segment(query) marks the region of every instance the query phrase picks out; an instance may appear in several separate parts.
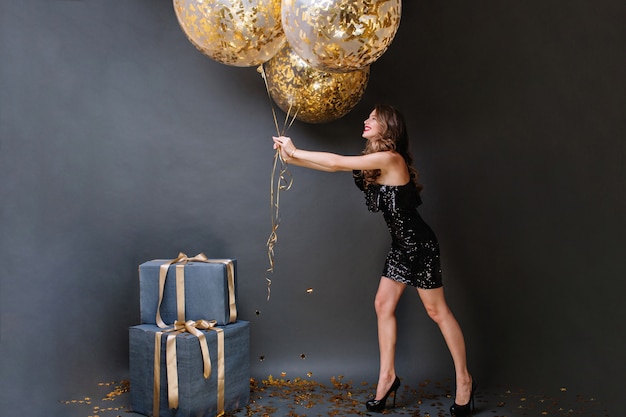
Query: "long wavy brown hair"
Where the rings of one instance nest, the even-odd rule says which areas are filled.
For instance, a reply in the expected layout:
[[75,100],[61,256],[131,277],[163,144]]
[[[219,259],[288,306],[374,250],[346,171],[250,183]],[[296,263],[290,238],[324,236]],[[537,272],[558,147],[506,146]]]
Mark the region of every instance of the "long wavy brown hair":
[[[424,187],[418,182],[419,174],[417,170],[412,166],[413,162],[413,157],[409,149],[409,141],[404,117],[398,110],[389,105],[379,104],[374,107],[379,124],[383,127],[382,139],[375,141],[368,140],[365,148],[361,154],[368,154],[383,151],[396,151],[402,156],[408,168],[411,180],[419,193]],[[375,182],[382,172],[378,169],[374,170],[366,170],[362,171],[363,180],[366,187],[370,184]]]

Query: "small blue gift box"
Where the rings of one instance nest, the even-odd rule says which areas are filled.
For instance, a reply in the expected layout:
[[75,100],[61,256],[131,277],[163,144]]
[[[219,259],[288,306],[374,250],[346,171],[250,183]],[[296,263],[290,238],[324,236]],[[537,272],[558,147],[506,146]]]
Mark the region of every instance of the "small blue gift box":
[[168,395],[166,352],[167,333],[163,334],[160,345],[159,386],[158,394],[154,392],[155,348],[155,334],[164,330],[157,326],[146,324],[130,327],[129,332],[130,364],[130,389],[131,411],[150,416],[154,415],[155,395],[158,395],[158,417],[213,417],[225,412],[231,412],[246,406],[250,398],[250,360],[249,321],[238,321],[220,328],[223,332],[223,370],[224,380],[222,385],[223,411],[218,408],[218,379],[219,371],[218,332],[210,330],[201,332],[205,335],[211,360],[211,375],[205,379],[203,372],[203,361],[199,338],[189,333],[182,333],[175,335],[178,390],[178,408],[169,408]]
[[[218,325],[223,325],[234,322],[237,316],[235,303],[236,297],[236,260],[232,259],[224,260],[188,261],[173,263],[168,266],[160,307],[160,315],[166,324],[172,324],[176,320],[216,320]],[[140,318],[142,324],[157,324],[156,315],[159,308],[161,266],[173,261],[163,260],[152,260],[139,265],[140,295]],[[177,282],[182,267],[183,287]],[[181,304],[184,310],[183,318],[177,311]]]

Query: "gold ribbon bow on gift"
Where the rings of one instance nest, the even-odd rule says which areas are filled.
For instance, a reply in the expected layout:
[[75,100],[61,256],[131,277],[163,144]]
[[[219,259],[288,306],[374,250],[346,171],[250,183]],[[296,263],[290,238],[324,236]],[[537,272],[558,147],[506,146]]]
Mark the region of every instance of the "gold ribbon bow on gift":
[[[229,297],[229,323],[235,323],[237,315],[234,288],[234,265],[232,260],[209,259],[202,253],[190,258],[185,254],[180,252],[177,258],[167,261],[160,265],[159,278],[159,298],[156,315],[156,324],[165,331],[155,333],[153,401],[153,417],[159,417],[160,387],[161,340],[164,333],[168,333],[166,341],[166,362],[168,389],[168,402],[169,408],[178,408],[179,401],[178,386],[178,378],[176,354],[176,335],[185,332],[191,333],[198,338],[202,353],[204,368],[204,379],[208,378],[211,373],[211,363],[206,336],[199,330],[211,330],[217,332],[218,371],[217,380],[217,404],[218,416],[224,415],[224,338],[223,329],[216,327],[216,320],[185,320],[185,304],[184,267],[189,262],[221,263],[226,265]],[[163,320],[160,313],[160,307],[162,303],[167,273],[171,264],[176,264],[176,283],[177,319],[171,328]]]
[[229,300],[229,319],[228,323],[235,323],[237,316],[234,282],[234,265],[232,260],[226,259],[208,259],[205,254],[200,253],[195,256],[190,258],[184,253],[180,252],[177,258],[166,262],[160,265],[159,278],[159,297],[156,315],[156,322],[159,327],[164,328],[168,326],[161,317],[160,308],[163,298],[167,273],[171,264],[176,264],[176,288],[177,310],[177,321],[185,322],[185,299],[184,276],[184,267],[189,262],[220,263],[225,265],[227,270],[227,277]]
[[178,378],[176,344],[176,335],[187,332],[197,337],[199,341],[203,360],[203,373],[205,380],[212,374],[211,361],[206,337],[200,330],[211,330],[217,332],[218,373],[217,378],[217,404],[218,416],[224,415],[224,338],[223,329],[216,327],[217,321],[199,320],[195,321],[189,320],[185,322],[176,321],[172,327],[161,332],[156,332],[155,339],[153,398],[153,416],[158,417],[159,413],[161,346],[162,335],[167,333],[166,346],[166,359],[168,394],[168,404],[170,408],[177,408],[179,400],[178,391]]

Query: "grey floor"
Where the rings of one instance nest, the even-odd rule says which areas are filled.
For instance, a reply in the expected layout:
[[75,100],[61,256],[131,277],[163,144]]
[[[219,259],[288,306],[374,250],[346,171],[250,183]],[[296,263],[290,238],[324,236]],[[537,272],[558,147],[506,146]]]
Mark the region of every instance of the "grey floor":
[[[229,417],[268,416],[310,417],[319,416],[375,416],[380,414],[367,412],[363,403],[370,398],[376,387],[370,383],[349,381],[339,377],[324,381],[299,379],[291,380],[279,379],[251,381],[251,403],[243,409],[226,413]],[[475,399],[475,417],[556,416],[608,417],[607,413],[600,402],[591,397],[571,392],[565,387],[556,387],[552,392],[540,393],[507,387],[479,387]],[[386,409],[383,414],[422,417],[440,417],[449,416],[449,407],[452,402],[451,381],[427,381],[411,385],[405,381],[398,392],[395,407]],[[85,395],[78,398],[60,401],[68,416],[98,417],[141,416],[129,410],[130,397],[127,381],[101,383],[96,387],[86,388]],[[393,402],[391,397],[387,402],[390,407]]]

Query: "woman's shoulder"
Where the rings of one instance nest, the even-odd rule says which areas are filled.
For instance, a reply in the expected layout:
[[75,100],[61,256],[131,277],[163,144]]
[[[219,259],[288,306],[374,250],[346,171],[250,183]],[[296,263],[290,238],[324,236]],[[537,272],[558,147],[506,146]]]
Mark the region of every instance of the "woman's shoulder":
[[385,154],[388,158],[393,160],[398,161],[404,162],[404,157],[398,152],[394,150],[386,150],[384,151],[380,151],[380,153]]
[[402,155],[394,151],[384,151],[388,154],[389,162],[386,167],[382,170],[381,175],[376,182],[381,184],[396,185],[405,185],[410,178],[406,163]]
[[404,172],[407,168],[407,166],[405,158],[399,152],[395,151],[386,151],[390,153],[389,154],[390,161],[392,161],[393,165],[398,169]]
[[363,155],[375,158],[383,159],[387,160],[391,162],[404,161],[404,159],[401,154],[393,150],[379,150],[381,151],[377,151],[365,154]]

